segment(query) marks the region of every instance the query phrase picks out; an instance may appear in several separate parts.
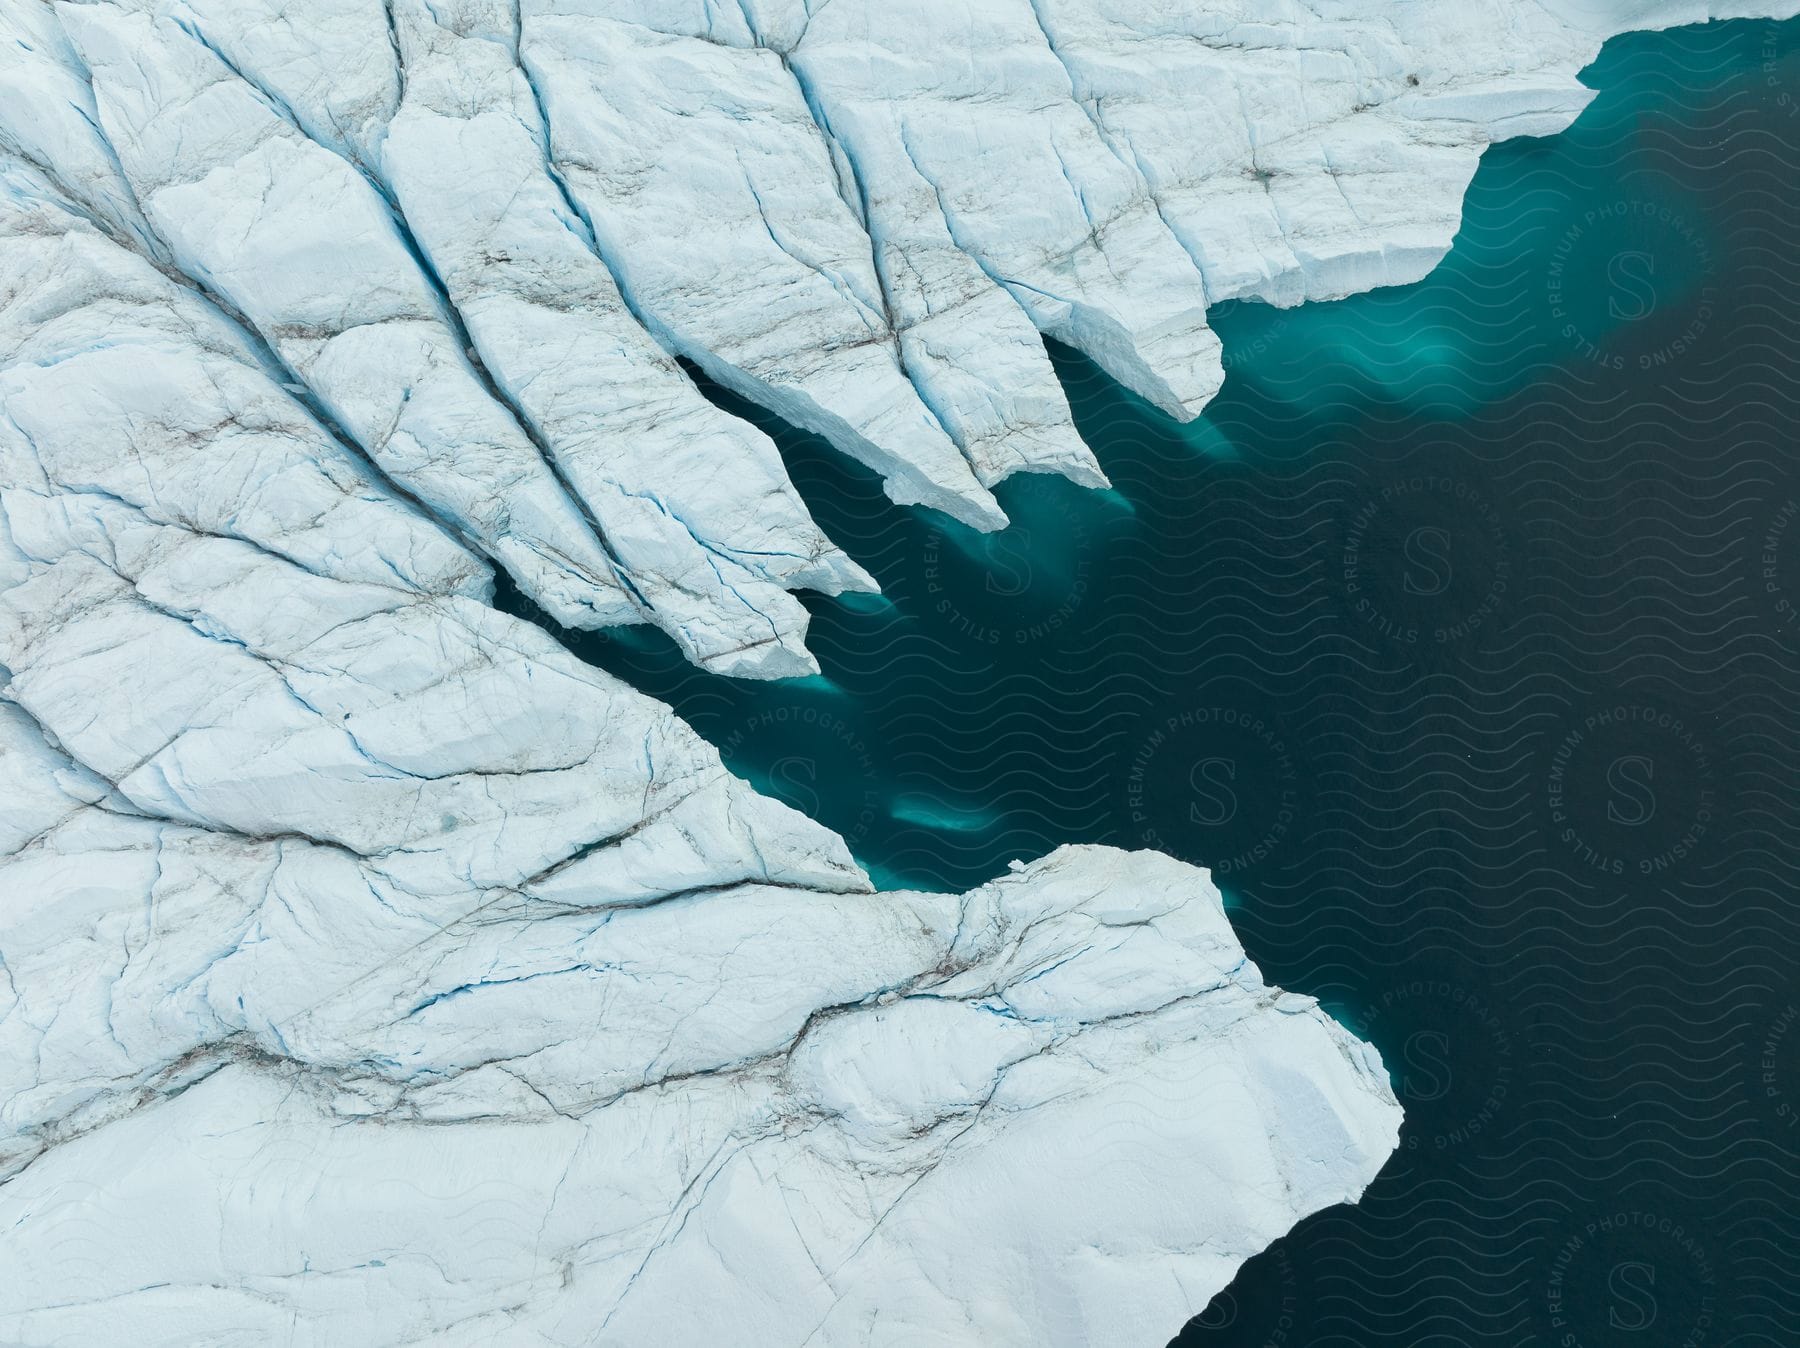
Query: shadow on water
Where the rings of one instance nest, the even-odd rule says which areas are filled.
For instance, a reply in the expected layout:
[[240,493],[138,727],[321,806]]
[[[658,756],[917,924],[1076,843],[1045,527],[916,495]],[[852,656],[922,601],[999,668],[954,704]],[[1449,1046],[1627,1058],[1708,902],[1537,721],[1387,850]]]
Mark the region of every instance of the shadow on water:
[[1154,847],[1214,867],[1250,953],[1271,980],[1312,993],[1381,1050],[1409,1116],[1400,1151],[1360,1205],[1321,1212],[1256,1260],[1178,1339],[1182,1345],[1756,1344],[1800,1343],[1800,1287],[1787,1276],[1800,1241],[1800,928],[1794,913],[1800,822],[1800,463],[1800,237],[1800,26],[1739,22],[1614,41],[1586,77],[1602,94],[1565,136],[1498,147],[1482,160],[1452,255],[1422,284],[1287,312],[1241,304],[1214,311],[1231,375],[1203,419],[1183,427],[1154,412],[1069,350],[1051,348],[1082,430],[1116,485],[1103,493],[1030,477],[1000,487],[1014,527],[991,537],[885,500],[873,475],[717,388],[710,396],[774,436],[817,520],[881,581],[882,597],[806,598],[823,677],[771,686],[698,674],[659,633],[559,634],[576,653],[672,704],[744,777],[838,830],[883,885],[962,889],[1066,841]]

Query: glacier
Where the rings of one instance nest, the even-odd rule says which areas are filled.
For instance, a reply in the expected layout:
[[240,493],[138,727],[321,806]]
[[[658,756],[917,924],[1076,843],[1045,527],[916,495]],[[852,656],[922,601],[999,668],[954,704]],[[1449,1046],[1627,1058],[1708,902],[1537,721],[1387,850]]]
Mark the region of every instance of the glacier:
[[1498,0],[1487,2],[1069,0],[0,0],[0,1207],[0,1339],[17,1344],[1058,1344],[1160,1342],[1302,1215],[1360,1196],[1396,1144],[1401,1115],[1379,1058],[1307,997],[1268,986],[1243,953],[1207,874],[1161,855],[1069,846],[960,896],[875,889],[840,837],[737,779],[674,713],[492,606],[496,567],[564,626],[656,625],[700,668],[743,679],[815,673],[799,591],[872,591],[876,582],[811,519],[769,438],[703,397],[687,365],[878,472],[890,497],[989,530],[1007,523],[991,488],[1019,471],[1107,482],[1074,428],[1042,337],[1068,342],[1171,417],[1196,417],[1223,380],[1207,307],[1232,298],[1290,305],[1418,279],[1445,254],[1483,147],[1565,128],[1590,97],[1576,75],[1613,33],[1738,15],[1794,16],[1797,0]]

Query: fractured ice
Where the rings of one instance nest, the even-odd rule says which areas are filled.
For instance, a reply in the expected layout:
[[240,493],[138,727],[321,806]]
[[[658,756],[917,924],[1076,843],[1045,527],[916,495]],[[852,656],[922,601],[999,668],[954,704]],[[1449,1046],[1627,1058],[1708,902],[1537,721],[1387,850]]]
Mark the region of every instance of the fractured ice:
[[1589,97],[1575,76],[1612,32],[1742,13],[1795,13],[1795,0],[1555,0],[1379,4],[1372,0],[816,0],[0,0],[0,1267],[0,1338],[15,1344],[1055,1344],[1159,1342],[1301,1215],[1360,1194],[1395,1144],[1400,1114],[1375,1051],[1247,963],[1205,873],[1154,854],[1071,847],[962,896],[875,892],[839,837],[738,781],[673,713],[488,605],[496,566],[564,625],[656,624],[709,671],[764,679],[814,671],[796,590],[869,590],[875,583],[810,518],[768,437],[703,398],[677,357],[880,472],[891,496],[990,530],[1006,522],[990,488],[1021,470],[1106,481],[1074,430],[1040,335],[1069,342],[1171,416],[1197,416],[1222,379],[1207,305],[1246,296],[1284,305],[1417,279],[1446,251],[1483,146],[1565,127]]

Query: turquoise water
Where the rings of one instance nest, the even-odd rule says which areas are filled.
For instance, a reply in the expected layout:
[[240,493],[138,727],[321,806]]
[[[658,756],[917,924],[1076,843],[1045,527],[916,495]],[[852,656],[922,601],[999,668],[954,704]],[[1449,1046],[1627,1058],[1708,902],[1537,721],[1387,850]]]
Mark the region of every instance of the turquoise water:
[[1800,333],[1800,25],[1736,23],[1615,41],[1585,77],[1602,94],[1564,137],[1499,146],[1482,161],[1452,255],[1422,284],[1293,311],[1231,305],[1214,315],[1231,360],[1225,391],[1197,423],[1171,423],[1062,348],[1051,353],[1114,490],[1094,493],[1035,477],[1001,487],[1014,527],[994,537],[885,502],[874,479],[812,439],[713,391],[776,436],[817,519],[882,582],[881,598],[809,599],[822,677],[783,685],[737,684],[696,673],[658,633],[562,634],[573,650],[673,704],[744,777],[838,829],[881,883],[961,890],[1066,841],[1157,847],[1215,868],[1250,952],[1273,981],[1313,993],[1382,1050],[1410,1116],[1401,1150],[1360,1206],[1321,1213],[1259,1260],[1181,1336],[1182,1344],[1800,1344],[1800,1182],[1800,920],[1800,757]]

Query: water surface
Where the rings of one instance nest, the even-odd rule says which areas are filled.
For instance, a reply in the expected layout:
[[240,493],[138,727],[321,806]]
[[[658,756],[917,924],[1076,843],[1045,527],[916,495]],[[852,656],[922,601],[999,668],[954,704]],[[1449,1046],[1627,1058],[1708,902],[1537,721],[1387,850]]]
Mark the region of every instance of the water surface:
[[885,501],[875,480],[811,438],[718,394],[776,436],[817,519],[882,582],[883,597],[809,601],[823,677],[771,687],[698,674],[655,632],[564,637],[581,654],[673,704],[743,776],[839,830],[882,885],[963,889],[1066,841],[1155,847],[1215,868],[1250,953],[1272,981],[1312,993],[1382,1050],[1409,1116],[1401,1148],[1360,1206],[1321,1213],[1260,1258],[1180,1336],[1182,1345],[1776,1345],[1800,1345],[1800,920],[1800,324],[1800,26],[1742,22],[1617,40],[1585,76],[1602,94],[1564,137],[1499,146],[1482,161],[1452,256],[1422,284],[1293,311],[1232,305],[1214,315],[1232,362],[1224,392],[1198,423],[1177,426],[1062,349],[1052,350],[1085,435],[1116,485],[1099,494],[1037,477],[1001,487],[1015,527],[989,538]]

